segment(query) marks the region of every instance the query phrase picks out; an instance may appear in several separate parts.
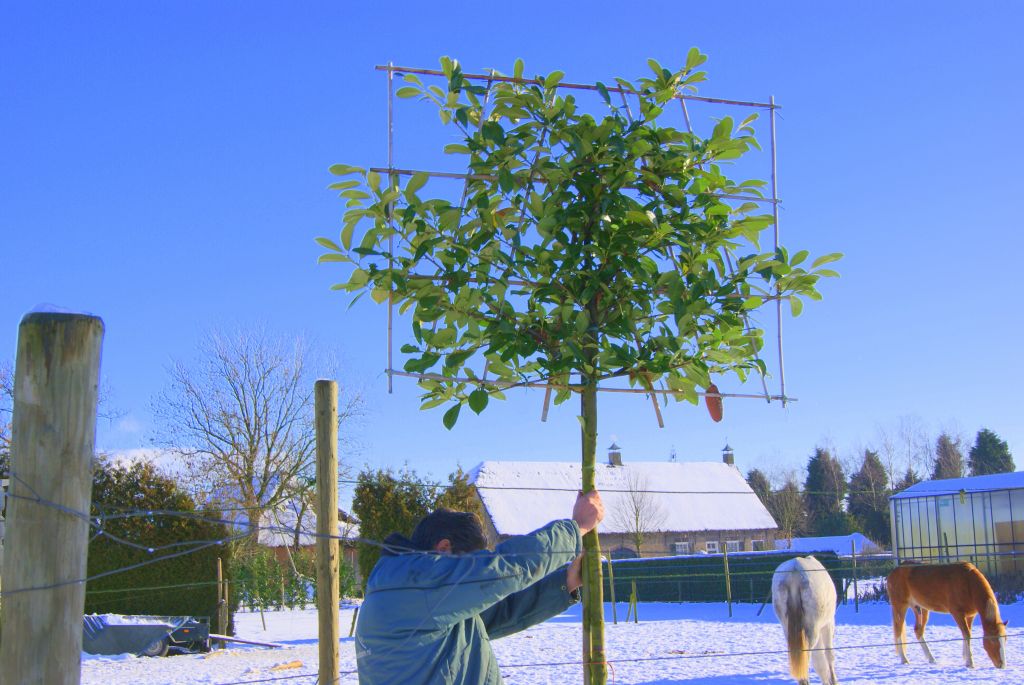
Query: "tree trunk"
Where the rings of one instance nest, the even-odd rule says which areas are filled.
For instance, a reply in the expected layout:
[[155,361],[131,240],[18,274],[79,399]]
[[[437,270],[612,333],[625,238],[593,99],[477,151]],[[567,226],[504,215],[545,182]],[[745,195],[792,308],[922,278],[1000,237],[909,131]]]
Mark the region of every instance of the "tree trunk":
[[[601,556],[598,536],[596,528],[583,537],[584,552],[583,579],[583,644],[584,684],[589,685],[605,685],[607,678],[607,666],[605,661]],[[597,421],[597,393],[596,380],[584,376],[581,398],[582,428],[582,489],[586,493],[595,489]]]

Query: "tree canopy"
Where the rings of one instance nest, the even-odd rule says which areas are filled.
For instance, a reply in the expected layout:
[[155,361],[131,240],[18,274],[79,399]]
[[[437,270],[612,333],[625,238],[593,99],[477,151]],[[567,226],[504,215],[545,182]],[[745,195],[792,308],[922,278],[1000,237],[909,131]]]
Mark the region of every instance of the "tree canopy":
[[999,473],[1007,473],[1015,470],[1014,462],[1007,443],[991,430],[987,429],[981,429],[976,436],[975,444],[971,448],[969,454],[970,473],[972,476]]

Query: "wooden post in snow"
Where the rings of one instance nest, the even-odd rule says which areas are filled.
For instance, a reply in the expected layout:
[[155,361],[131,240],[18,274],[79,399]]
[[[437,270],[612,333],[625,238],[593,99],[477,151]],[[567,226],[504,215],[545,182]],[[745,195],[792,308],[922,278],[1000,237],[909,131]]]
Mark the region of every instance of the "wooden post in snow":
[[86,315],[47,312],[27,314],[20,323],[15,376],[10,488],[3,569],[4,614],[3,639],[0,645],[0,668],[4,685],[78,685],[80,676],[86,567],[100,358],[104,326],[100,318]]
[[855,607],[855,613],[859,613],[858,579],[857,578],[857,558],[856,545],[854,540],[851,540],[852,575],[853,577],[854,597]]
[[338,433],[337,410],[337,382],[319,379],[315,384],[315,406],[317,509],[317,600],[319,631],[319,684],[334,685],[339,679],[339,594],[338,493],[338,464],[337,447]]
[[[228,616],[228,604],[226,588],[223,573],[222,559],[218,556],[216,565],[217,597],[216,615],[217,623],[217,633],[222,635],[227,634],[229,621]],[[225,642],[221,639],[220,644],[221,648],[225,646]]]

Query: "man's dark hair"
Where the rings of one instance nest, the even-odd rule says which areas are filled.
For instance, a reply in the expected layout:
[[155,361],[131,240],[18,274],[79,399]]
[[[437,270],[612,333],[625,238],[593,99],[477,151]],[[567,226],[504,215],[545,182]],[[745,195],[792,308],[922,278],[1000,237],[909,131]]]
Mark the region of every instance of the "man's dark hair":
[[432,550],[442,539],[450,540],[453,553],[466,553],[484,549],[487,545],[480,521],[474,513],[453,511],[444,507],[429,514],[420,521],[413,532],[411,540],[416,549]]

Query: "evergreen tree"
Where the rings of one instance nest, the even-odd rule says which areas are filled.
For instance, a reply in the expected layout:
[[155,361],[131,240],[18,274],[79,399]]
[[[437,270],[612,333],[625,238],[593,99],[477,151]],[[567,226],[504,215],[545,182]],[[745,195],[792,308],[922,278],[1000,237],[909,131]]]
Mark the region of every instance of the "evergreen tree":
[[434,505],[434,509],[443,508],[474,513],[483,523],[485,513],[475,486],[469,483],[469,475],[459,466],[456,471],[448,475],[449,485],[441,492]]
[[849,488],[848,511],[862,531],[873,540],[888,546],[891,540],[890,512],[888,498],[891,494],[886,471],[878,454],[871,450],[865,450],[863,460],[859,470],[851,476]]
[[942,432],[937,440],[935,454],[934,468],[932,478],[937,479],[959,478],[964,476],[964,459],[958,441],[953,439],[948,433]]
[[768,506],[771,494],[771,485],[769,480],[763,472],[755,468],[748,473],[746,480],[748,484],[765,506]]
[[804,493],[808,518],[810,523],[809,532],[814,535],[838,535],[852,532],[852,524],[842,507],[846,492],[846,478],[841,465],[826,449],[816,448],[815,453],[808,462]]
[[409,537],[417,523],[430,511],[436,499],[436,488],[420,479],[413,470],[406,467],[396,475],[392,469],[365,470],[359,473],[353,499],[353,512],[360,522],[360,541],[357,546],[360,572],[364,585],[381,554],[379,544],[392,532]]
[[1016,469],[1010,452],[1007,443],[991,430],[982,428],[977,434],[974,446],[970,450],[969,455],[970,475],[974,476],[998,473],[1009,473]]
[[921,477],[912,467],[908,467],[907,471],[901,479],[894,484],[893,488],[893,492],[896,493],[900,492],[922,481]]

